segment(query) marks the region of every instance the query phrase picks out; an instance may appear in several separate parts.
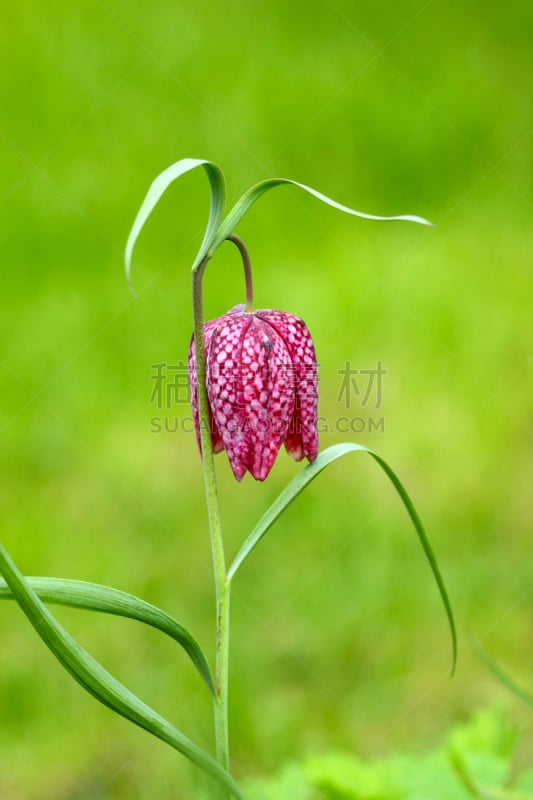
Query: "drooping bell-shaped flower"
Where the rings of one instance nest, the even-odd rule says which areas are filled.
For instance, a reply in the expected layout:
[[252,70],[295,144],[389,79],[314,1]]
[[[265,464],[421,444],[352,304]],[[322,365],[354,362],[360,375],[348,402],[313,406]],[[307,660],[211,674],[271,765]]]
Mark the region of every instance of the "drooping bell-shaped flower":
[[[305,455],[311,462],[318,454],[317,410],[317,365],[315,351],[309,331],[301,319],[291,314],[275,310],[244,311],[244,306],[237,306],[223,316],[204,324],[206,360],[206,379],[213,449],[215,453],[225,449],[235,476],[240,481],[248,470],[256,480],[264,480],[270,472],[281,445],[285,444],[288,453],[299,462]],[[189,375],[193,413],[199,447],[200,433],[196,379],[196,362],[193,336],[189,352]]]

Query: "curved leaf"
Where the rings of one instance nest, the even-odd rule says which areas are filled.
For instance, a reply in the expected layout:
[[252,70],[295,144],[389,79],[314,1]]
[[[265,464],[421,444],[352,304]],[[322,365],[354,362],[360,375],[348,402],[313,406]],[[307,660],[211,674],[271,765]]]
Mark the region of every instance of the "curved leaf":
[[238,570],[252,552],[275,521],[287,507],[320,472],[330,464],[346,454],[354,452],[366,452],[381,466],[396,489],[410,517],[437,584],[440,595],[444,605],[449,624],[452,640],[452,673],[454,672],[457,658],[457,638],[454,618],[447,592],[435,557],[423,525],[407,492],[394,472],[382,458],[365,446],[353,443],[344,443],[334,445],[319,453],[318,457],[297,474],[270,507],[247,538],[237,554],[228,572],[228,580],[231,581]]
[[44,605],[19,571],[4,548],[0,544],[0,570],[20,607],[40,637],[61,664],[84,689],[103,704],[114,711],[168,744],[181,753],[224,786],[238,800],[245,800],[233,778],[210,755],[139,699],[101,666],[59,623]]
[[[76,580],[45,577],[25,577],[31,588],[43,602],[115,615],[140,621],[163,632],[180,644],[187,653],[213,695],[215,695],[214,685],[207,660],[197,641],[180,623],[159,608],[131,594],[103,585]],[[0,579],[0,599],[15,599],[13,593],[4,580]]]
[[209,217],[203,240],[193,265],[193,270],[200,264],[211,245],[216,230],[219,224],[225,202],[225,183],[223,173],[215,163],[207,160],[185,158],[166,168],[152,183],[137,214],[128,238],[125,250],[125,268],[128,284],[132,289],[131,276],[131,261],[134,246],[141,231],[150,215],[166,190],[175,180],[198,166],[203,166],[209,179],[211,198]]
[[308,186],[289,179],[279,178],[265,180],[253,186],[242,195],[227,215],[221,224],[209,249],[209,254],[212,255],[219,245],[230,235],[249,208],[264,194],[271,189],[281,185],[293,185],[302,189],[331,207],[351,215],[371,220],[385,221],[396,220],[409,221],[432,227],[432,223],[424,218],[412,215],[380,216],[364,213],[343,205],[312,188]]

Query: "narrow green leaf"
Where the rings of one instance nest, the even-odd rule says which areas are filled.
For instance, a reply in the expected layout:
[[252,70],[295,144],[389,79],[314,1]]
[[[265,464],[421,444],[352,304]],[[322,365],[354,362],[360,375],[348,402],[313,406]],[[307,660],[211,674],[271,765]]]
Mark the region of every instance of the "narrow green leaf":
[[211,197],[209,217],[203,240],[193,265],[193,270],[198,266],[211,246],[214,235],[220,221],[225,202],[225,183],[223,173],[215,163],[207,160],[185,158],[175,163],[163,171],[152,183],[137,214],[128,238],[125,250],[125,268],[128,284],[132,289],[131,274],[131,264],[133,249],[139,235],[147,220],[167,188],[177,179],[186,173],[199,166],[204,166],[209,181]]
[[[196,667],[213,695],[215,695],[214,685],[207,660],[198,642],[185,628],[172,617],[157,607],[131,594],[103,585],[76,580],[45,577],[25,577],[28,584],[43,602],[115,615],[140,621],[163,632],[180,644]],[[0,578],[0,599],[15,599],[13,593],[4,580]]]
[[40,637],[61,664],[84,689],[103,704],[174,748],[224,786],[238,800],[245,800],[233,778],[210,755],[139,699],[101,666],[60,624],[44,605],[17,568],[4,548],[0,544],[0,570],[20,607]]
[[457,638],[454,618],[447,592],[435,557],[423,525],[407,492],[394,472],[383,459],[367,447],[354,443],[344,443],[334,445],[319,453],[316,460],[304,467],[292,480],[267,511],[250,534],[238,552],[228,572],[228,580],[232,580],[237,571],[252,552],[275,521],[287,507],[322,470],[342,456],[352,452],[366,452],[381,466],[396,489],[410,517],[437,584],[440,595],[444,605],[449,624],[452,641],[452,674],[455,670],[457,655]]
[[422,217],[411,215],[402,215],[386,217],[363,213],[343,205],[312,188],[308,186],[289,179],[279,178],[265,180],[253,186],[242,195],[227,215],[221,224],[209,249],[210,256],[217,248],[233,231],[244,215],[259,198],[269,190],[282,185],[293,185],[302,189],[331,207],[351,215],[371,220],[386,221],[395,220],[409,221],[432,227],[432,223]]
[[469,636],[472,647],[480,659],[496,678],[501,683],[514,695],[531,708],[533,708],[533,696],[520,686],[498,665],[491,659],[477,639],[470,634]]

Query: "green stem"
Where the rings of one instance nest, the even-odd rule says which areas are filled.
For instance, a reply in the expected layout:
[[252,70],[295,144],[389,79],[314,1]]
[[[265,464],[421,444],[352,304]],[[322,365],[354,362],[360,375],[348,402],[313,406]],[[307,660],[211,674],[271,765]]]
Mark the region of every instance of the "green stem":
[[215,471],[211,437],[209,407],[206,383],[206,361],[204,335],[202,283],[203,275],[209,258],[207,256],[193,273],[193,309],[199,420],[203,467],[216,592],[216,665],[215,732],[217,761],[229,771],[228,704],[228,677],[230,614],[230,587],[227,577]]
[[242,239],[232,232],[227,238],[227,240],[233,242],[238,248],[242,258],[245,276],[246,294],[246,311],[250,314],[253,310],[253,288],[251,264],[249,255],[246,247]]

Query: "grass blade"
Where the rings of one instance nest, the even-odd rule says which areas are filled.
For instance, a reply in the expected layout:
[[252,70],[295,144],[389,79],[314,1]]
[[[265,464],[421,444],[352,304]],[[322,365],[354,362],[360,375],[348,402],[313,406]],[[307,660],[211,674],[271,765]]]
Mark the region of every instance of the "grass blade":
[[432,223],[422,217],[411,215],[400,215],[387,217],[374,215],[361,212],[341,204],[312,188],[308,186],[289,179],[279,178],[273,178],[258,183],[244,193],[229,212],[221,224],[210,248],[211,255],[216,249],[233,231],[244,215],[257,200],[268,191],[278,186],[287,185],[292,185],[302,189],[331,207],[353,216],[361,217],[365,219],[382,221],[397,220],[413,222],[432,227]]
[[[131,594],[103,585],[75,580],[46,577],[26,577],[26,581],[42,602],[115,615],[136,620],[155,628],[171,637],[185,650],[214,697],[214,685],[207,660],[198,642],[185,628],[172,617],[157,607]],[[0,579],[0,599],[15,599],[14,594],[4,580]]]
[[470,641],[473,648],[479,658],[491,672],[501,684],[505,686],[508,690],[528,706],[533,709],[533,695],[529,693],[515,682],[503,669],[492,660],[481,645],[478,640],[469,634]]
[[40,637],[61,664],[84,689],[103,704],[174,748],[220,783],[238,800],[245,800],[233,778],[205,751],[139,699],[101,666],[59,623],[44,605],[22,575],[4,548],[0,544],[0,570],[20,607]]
[[383,459],[365,446],[353,443],[344,443],[334,445],[319,453],[318,457],[299,472],[282,492],[257,524],[238,552],[228,572],[230,582],[244,562],[254,550],[272,525],[288,506],[318,474],[330,464],[346,454],[354,452],[366,452],[380,465],[397,491],[410,517],[436,582],[447,615],[452,641],[452,675],[455,670],[457,655],[457,638],[454,618],[447,592],[439,567],[423,525],[406,490],[395,473]]
[[161,197],[170,185],[177,179],[198,166],[204,166],[209,181],[211,197],[209,216],[203,240],[193,265],[193,269],[199,265],[211,245],[216,230],[221,218],[225,202],[225,183],[223,173],[217,165],[207,160],[185,158],[175,163],[163,171],[152,183],[137,214],[128,238],[125,251],[125,267],[126,275],[130,289],[132,289],[131,274],[131,265],[133,249],[139,235],[145,224]]

